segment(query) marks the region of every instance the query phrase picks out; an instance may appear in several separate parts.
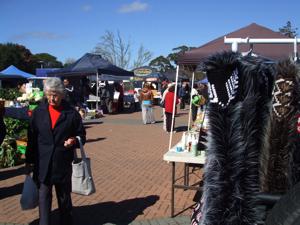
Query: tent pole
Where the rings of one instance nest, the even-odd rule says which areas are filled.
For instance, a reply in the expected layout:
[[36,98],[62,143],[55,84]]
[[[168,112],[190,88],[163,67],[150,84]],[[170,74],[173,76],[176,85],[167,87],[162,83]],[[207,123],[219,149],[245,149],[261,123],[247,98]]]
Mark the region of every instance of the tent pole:
[[[191,114],[192,100],[192,94],[190,94],[190,98],[189,111],[188,126],[188,130],[187,128],[188,132],[190,130],[191,118]],[[194,84],[194,78],[195,74],[193,71],[192,76],[191,92],[189,93],[192,93],[192,91]]]
[[297,46],[297,39],[295,36],[294,43],[294,61],[296,62],[298,59]]
[[98,71],[97,69],[96,78],[96,110],[98,110],[98,100],[99,96],[98,98],[99,84],[99,76]]
[[169,150],[171,149],[172,145],[173,128],[174,124],[175,113],[176,105],[177,93],[178,81],[179,71],[179,67],[177,64],[176,72],[175,87],[174,97],[173,104],[173,109],[172,116],[171,129],[169,143]]

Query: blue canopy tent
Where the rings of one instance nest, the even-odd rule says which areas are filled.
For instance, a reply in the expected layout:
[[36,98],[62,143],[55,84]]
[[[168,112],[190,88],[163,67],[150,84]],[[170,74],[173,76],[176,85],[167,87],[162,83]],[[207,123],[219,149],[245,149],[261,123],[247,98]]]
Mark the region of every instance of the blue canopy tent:
[[0,80],[4,80],[15,79],[25,79],[25,78],[19,75],[9,75],[9,76],[5,74],[1,73],[0,74]]
[[18,69],[17,67],[16,69],[16,67],[12,65],[10,66],[5,69],[1,71],[0,72],[2,74],[6,76],[8,77],[6,78],[18,78],[14,76],[20,76],[22,78],[26,78],[26,79],[28,78],[35,77],[35,76],[31,74]]
[[48,73],[61,69],[62,68],[37,68],[36,71],[36,77],[48,77]]

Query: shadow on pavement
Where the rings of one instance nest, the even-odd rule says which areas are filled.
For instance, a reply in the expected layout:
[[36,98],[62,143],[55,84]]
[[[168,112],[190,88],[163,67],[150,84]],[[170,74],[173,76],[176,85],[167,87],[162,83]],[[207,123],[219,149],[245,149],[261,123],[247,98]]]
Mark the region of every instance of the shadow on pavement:
[[179,117],[185,115],[186,115],[190,112],[188,111],[186,112],[177,112],[175,116],[175,117]]
[[98,138],[92,139],[90,138],[86,140],[86,143],[95,142],[104,140],[107,138]]
[[85,130],[86,129],[88,129],[94,126],[91,125],[84,125]]
[[185,126],[180,126],[175,128],[176,132],[182,132],[187,131],[187,128],[189,127]]
[[[12,186],[6,187],[1,187],[0,190],[0,200],[5,198],[20,194],[22,193],[23,183],[19,183]],[[13,177],[19,176],[25,174],[25,169],[24,167],[21,167],[17,168],[0,171],[0,180],[4,180],[9,179]]]
[[[151,195],[143,198],[138,198],[130,199],[118,202],[105,202],[97,204],[84,206],[74,207],[73,211],[73,215],[74,225],[100,225],[108,223],[119,225],[125,225],[130,223],[135,220],[136,217],[142,214],[145,209],[155,204],[159,200],[159,196],[155,195]],[[54,225],[58,224],[58,219],[59,217],[57,209],[52,212],[52,219],[51,224]],[[38,225],[38,219],[29,224],[32,225]]]
[[104,122],[99,119],[92,119],[90,120],[83,120],[83,125],[88,125],[97,124],[101,124]]
[[21,194],[22,192],[23,187],[23,183],[18,183],[20,184],[12,185],[14,186],[0,188],[0,200],[16,195]]
[[0,171],[0,180],[4,180],[7,179],[21,175],[25,174],[25,169],[22,165],[22,167],[11,169],[4,170]]

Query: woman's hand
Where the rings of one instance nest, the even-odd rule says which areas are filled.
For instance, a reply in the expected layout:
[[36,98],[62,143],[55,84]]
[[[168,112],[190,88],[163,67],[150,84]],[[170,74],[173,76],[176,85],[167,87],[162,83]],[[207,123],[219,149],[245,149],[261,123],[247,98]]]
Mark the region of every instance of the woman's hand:
[[70,137],[72,138],[68,138],[64,143],[64,147],[69,148],[73,146],[76,142],[76,141],[75,137]]

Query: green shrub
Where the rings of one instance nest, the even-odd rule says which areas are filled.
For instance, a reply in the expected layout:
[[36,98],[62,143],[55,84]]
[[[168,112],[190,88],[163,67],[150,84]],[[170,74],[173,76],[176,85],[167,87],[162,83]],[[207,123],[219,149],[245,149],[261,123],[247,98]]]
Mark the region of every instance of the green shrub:
[[17,88],[0,88],[0,98],[7,100],[11,100],[12,101],[18,99],[16,98],[22,96],[22,95]]
[[7,136],[18,139],[26,139],[27,137],[27,130],[29,126],[29,122],[25,120],[21,120],[8,117],[4,117],[4,122],[6,126]]
[[0,168],[12,167],[23,163],[24,161],[25,160],[21,159],[21,155],[17,150],[16,140],[13,138],[5,138],[0,148]]

